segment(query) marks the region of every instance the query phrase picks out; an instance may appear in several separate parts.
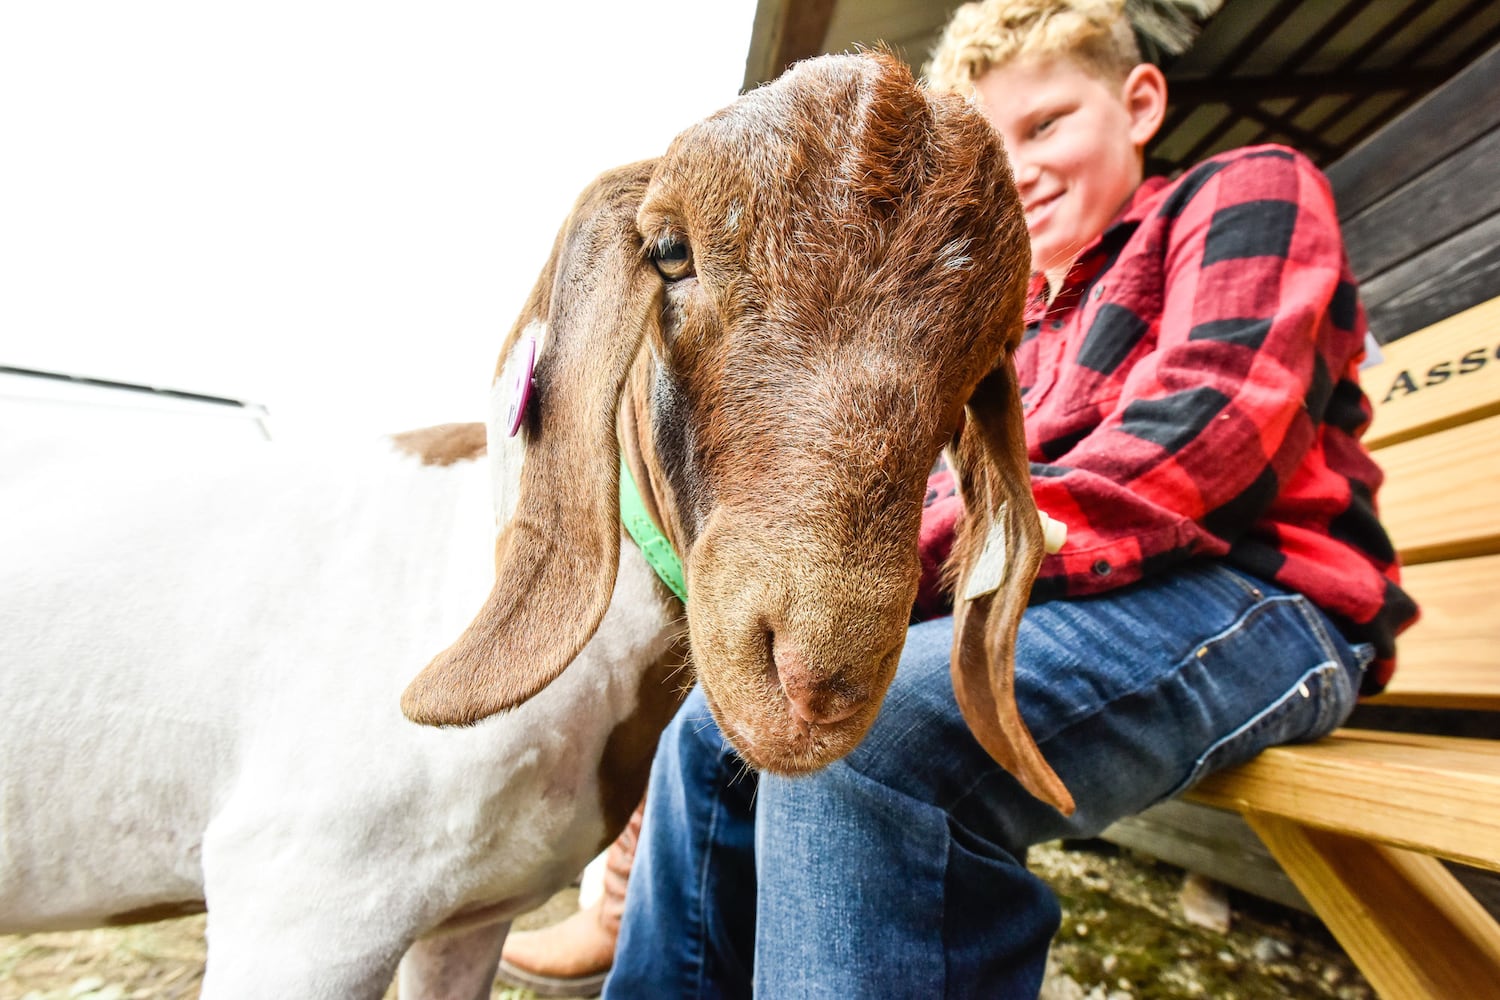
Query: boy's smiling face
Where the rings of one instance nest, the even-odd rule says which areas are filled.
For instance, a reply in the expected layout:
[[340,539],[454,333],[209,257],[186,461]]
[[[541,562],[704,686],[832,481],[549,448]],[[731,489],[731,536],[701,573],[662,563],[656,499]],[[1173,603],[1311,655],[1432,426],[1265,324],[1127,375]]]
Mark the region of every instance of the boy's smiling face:
[[1140,64],[1117,86],[1063,57],[1024,57],[988,70],[974,84],[987,116],[1003,138],[1025,210],[1035,269],[1047,273],[1055,285],[1083,248],[1097,238],[1121,210],[1143,178],[1143,149],[1160,124],[1166,101],[1165,81],[1157,67]]

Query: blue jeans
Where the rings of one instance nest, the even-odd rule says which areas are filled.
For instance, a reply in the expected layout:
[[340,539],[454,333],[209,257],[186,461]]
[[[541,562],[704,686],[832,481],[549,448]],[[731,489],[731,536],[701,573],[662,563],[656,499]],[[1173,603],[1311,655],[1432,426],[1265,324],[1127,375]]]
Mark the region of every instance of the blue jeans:
[[1245,761],[1269,745],[1324,736],[1351,712],[1371,648],[1351,645],[1310,602],[1223,565],[1203,563],[1094,598],[1034,605],[1023,618],[1017,642],[1016,697],[1035,739],[1078,803],[1071,818],[1032,798],[973,741],[956,707],[950,679],[951,618],[913,626],[883,709],[864,742],[850,756],[815,774],[797,779],[751,773],[724,741],[695,689],[664,734],[652,769],[647,808],[607,998],[760,997],[1036,997],[1060,913],[1050,889],[1024,867],[1027,846],[1060,837],[1084,837],[1182,790],[1210,771]]

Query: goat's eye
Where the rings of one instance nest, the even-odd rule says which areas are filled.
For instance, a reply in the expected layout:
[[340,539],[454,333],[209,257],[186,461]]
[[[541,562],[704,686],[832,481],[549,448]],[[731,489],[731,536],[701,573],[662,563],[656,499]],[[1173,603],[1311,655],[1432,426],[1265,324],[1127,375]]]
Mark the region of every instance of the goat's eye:
[[673,236],[664,236],[655,241],[652,247],[651,258],[656,267],[663,277],[670,281],[675,281],[694,276],[695,268],[691,247],[685,238]]

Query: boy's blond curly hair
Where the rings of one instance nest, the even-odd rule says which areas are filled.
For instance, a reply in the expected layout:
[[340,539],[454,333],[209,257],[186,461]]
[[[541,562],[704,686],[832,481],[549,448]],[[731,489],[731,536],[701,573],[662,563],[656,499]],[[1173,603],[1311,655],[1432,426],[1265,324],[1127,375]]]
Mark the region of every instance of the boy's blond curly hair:
[[929,87],[942,91],[971,94],[974,82],[992,67],[1003,65],[1019,57],[1067,57],[1107,82],[1122,82],[1143,58],[1141,43],[1148,45],[1152,59],[1178,54],[1190,46],[1199,24],[1221,7],[1221,0],[978,0],[959,7],[949,21],[926,68]]
[[939,91],[969,94],[975,81],[990,69],[1021,57],[1067,56],[1103,79],[1122,81],[1141,60],[1135,37],[1125,13],[1123,0],[980,0],[959,6],[947,24],[926,70],[929,85]]

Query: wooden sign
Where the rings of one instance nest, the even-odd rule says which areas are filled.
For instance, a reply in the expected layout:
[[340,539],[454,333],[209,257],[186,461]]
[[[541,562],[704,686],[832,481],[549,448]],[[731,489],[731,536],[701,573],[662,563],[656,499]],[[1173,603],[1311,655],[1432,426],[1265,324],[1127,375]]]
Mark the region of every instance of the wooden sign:
[[1430,327],[1381,348],[1385,359],[1361,373],[1361,383],[1375,407],[1375,418],[1364,439],[1367,446],[1376,448],[1500,412],[1500,297],[1446,318]]

